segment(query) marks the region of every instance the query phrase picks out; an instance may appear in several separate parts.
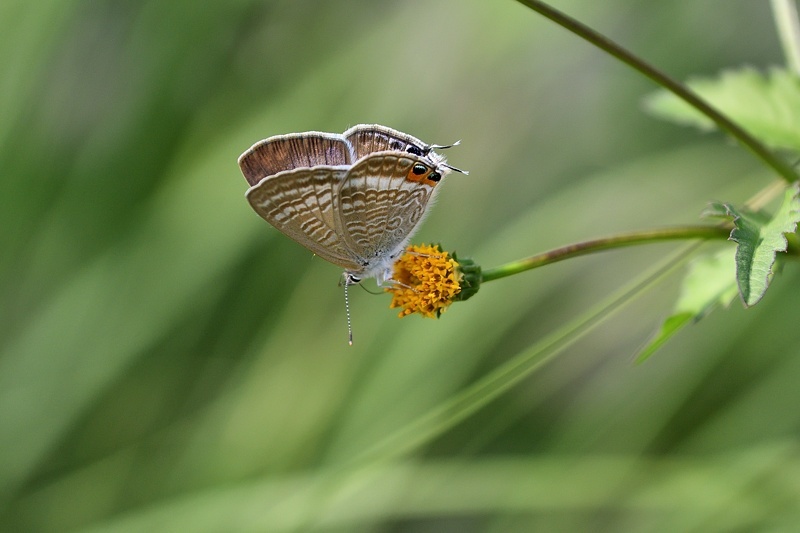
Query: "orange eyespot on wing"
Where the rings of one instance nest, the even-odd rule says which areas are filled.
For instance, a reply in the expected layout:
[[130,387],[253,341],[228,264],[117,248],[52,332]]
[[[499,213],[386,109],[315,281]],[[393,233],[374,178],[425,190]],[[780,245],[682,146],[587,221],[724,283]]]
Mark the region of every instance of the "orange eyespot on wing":
[[437,171],[419,162],[413,164],[409,170],[406,179],[413,182],[419,182],[429,186],[434,187],[441,179],[441,174]]

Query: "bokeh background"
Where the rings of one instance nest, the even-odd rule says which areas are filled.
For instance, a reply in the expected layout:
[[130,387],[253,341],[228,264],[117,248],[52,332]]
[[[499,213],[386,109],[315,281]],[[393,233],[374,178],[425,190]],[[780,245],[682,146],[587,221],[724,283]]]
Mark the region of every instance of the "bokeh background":
[[[642,111],[641,100],[655,87],[636,73],[513,1],[147,1],[3,0],[0,14],[0,531],[354,531],[389,532],[788,530],[800,520],[800,369],[796,264],[789,264],[759,305],[745,312],[738,302],[690,328],[641,366],[631,357],[666,316],[679,290],[677,276],[636,299],[521,383],[458,424],[383,460],[359,462],[364,453],[590,308],[670,253],[676,244],[660,244],[584,257],[488,284],[472,300],[454,305],[439,321],[396,317],[386,296],[351,290],[355,346],[348,347],[339,271],[280,234],[249,209],[236,157],[253,143],[270,135],[310,130],[340,132],[357,123],[383,123],[433,143],[463,142],[446,155],[470,176],[451,175],[415,242],[439,242],[488,268],[556,246],[621,231],[695,222],[708,200],[743,201],[773,179],[759,163],[724,138],[657,121]],[[767,2],[719,0],[680,2],[562,0],[554,3],[680,79],[746,65],[764,68],[784,62]]]

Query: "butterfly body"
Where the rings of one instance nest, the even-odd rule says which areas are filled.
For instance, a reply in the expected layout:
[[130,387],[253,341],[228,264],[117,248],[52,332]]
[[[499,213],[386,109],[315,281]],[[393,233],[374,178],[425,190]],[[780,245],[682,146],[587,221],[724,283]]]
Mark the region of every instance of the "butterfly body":
[[263,218],[283,233],[322,258],[343,268],[346,285],[353,284],[367,278],[375,278],[380,285],[391,279],[392,266],[422,221],[442,178],[455,169],[447,165],[444,157],[433,150],[442,146],[429,145],[407,134],[380,125],[358,125],[341,134],[310,132],[271,137],[255,144],[239,158],[239,165],[250,186],[246,196],[253,209]]

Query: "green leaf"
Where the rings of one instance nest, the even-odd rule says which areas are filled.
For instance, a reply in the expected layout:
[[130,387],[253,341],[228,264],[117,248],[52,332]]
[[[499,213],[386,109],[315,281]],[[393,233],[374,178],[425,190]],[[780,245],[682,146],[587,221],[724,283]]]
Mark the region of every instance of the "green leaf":
[[687,325],[698,321],[705,316],[719,304],[727,307],[737,294],[737,287],[733,247],[727,247],[714,254],[702,256],[693,260],[683,281],[681,292],[671,315],[664,321],[661,327],[652,338],[641,350],[636,358],[636,362],[642,362],[648,358],[680,330]]
[[725,219],[726,221],[730,218],[726,208],[724,204],[720,202],[710,202],[706,207],[701,213],[700,216],[703,219]]
[[[725,71],[717,78],[700,78],[687,81],[687,85],[700,96],[764,143],[774,148],[800,149],[800,78],[784,69],[773,69],[766,75],[751,68],[743,68],[738,70]],[[660,90],[645,98],[645,108],[656,116],[682,124],[692,125],[704,130],[712,130],[716,126],[710,119],[670,92]]]
[[735,227],[729,238],[737,243],[736,258],[737,281],[742,299],[746,306],[752,306],[760,301],[767,289],[773,274],[773,267],[776,257],[776,252],[786,251],[788,243],[785,234],[794,232],[800,217],[800,199],[797,195],[800,189],[797,183],[786,191],[783,202],[775,216],[765,224],[760,222],[756,217],[738,210],[729,204],[725,204],[725,208],[733,219]]

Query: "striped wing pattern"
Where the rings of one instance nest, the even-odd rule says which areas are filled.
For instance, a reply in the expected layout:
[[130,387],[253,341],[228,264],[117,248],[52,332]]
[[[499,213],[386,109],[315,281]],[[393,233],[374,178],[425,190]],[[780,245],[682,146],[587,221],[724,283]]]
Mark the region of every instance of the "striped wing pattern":
[[350,146],[341,135],[315,132],[311,134],[292,134],[273,137],[256,143],[240,157],[239,164],[249,184],[253,186],[260,182],[264,177],[274,175],[284,171],[302,168],[308,168],[322,165],[331,166],[349,165],[354,161]]
[[426,206],[433,194],[435,187],[407,179],[410,168],[421,159],[409,154],[381,152],[371,155],[361,160],[349,171],[334,200],[334,211],[338,216],[337,227],[347,248],[364,261],[361,267],[367,270],[378,265],[387,258],[391,258],[404,247],[423,218]]
[[354,259],[346,243],[338,236],[336,217],[334,213],[334,199],[337,189],[343,182],[348,173],[348,167],[336,167],[318,166],[313,168],[305,168],[283,172],[266,178],[248,190],[247,198],[254,210],[276,228],[320,257],[349,271],[358,271],[362,268]]
[[406,152],[409,146],[413,146],[420,150],[427,145],[417,138],[381,125],[358,125],[346,131],[342,137],[352,145],[354,152],[354,161],[373,153],[383,151],[393,151]]

